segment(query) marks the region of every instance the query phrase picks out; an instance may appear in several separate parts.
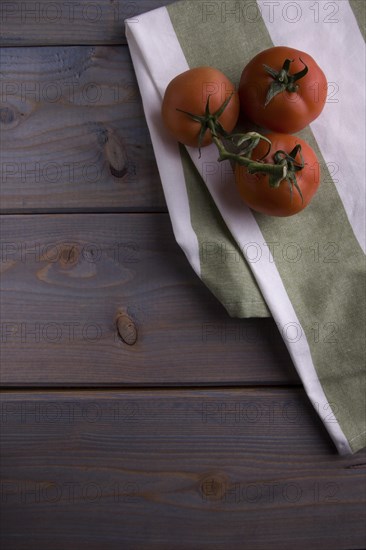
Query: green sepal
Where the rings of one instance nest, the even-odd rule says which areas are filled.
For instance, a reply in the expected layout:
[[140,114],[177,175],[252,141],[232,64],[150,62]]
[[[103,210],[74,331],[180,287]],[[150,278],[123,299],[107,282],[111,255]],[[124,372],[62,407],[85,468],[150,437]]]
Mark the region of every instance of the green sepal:
[[183,109],[176,108],[177,111],[187,115],[195,121],[201,123],[203,122],[205,118],[204,116],[196,115],[187,111],[181,110]]
[[277,82],[279,81],[274,81],[270,86],[267,93],[265,103],[265,108],[275,96],[285,91],[286,89],[286,84],[282,83]]
[[308,69],[307,65],[303,62],[301,58],[299,58],[302,63],[303,63],[304,67],[305,68],[301,71],[292,76],[294,82],[302,78],[307,74],[309,69]]
[[207,126],[202,124],[200,130],[198,141],[198,144],[199,158],[201,158],[201,150],[204,137],[208,128]]
[[290,195],[290,202],[292,202],[293,198],[293,182],[291,176],[289,175],[286,179],[286,181],[288,184]]
[[308,66],[299,58],[304,67],[304,69],[294,74],[290,74],[290,64],[295,60],[286,59],[283,64],[282,68],[279,72],[265,64],[263,66],[265,70],[274,80],[270,85],[267,92],[264,107],[266,107],[274,97],[286,90],[291,93],[295,93],[299,86],[295,83],[308,73]]
[[287,169],[285,165],[284,168],[283,175],[279,176],[275,174],[270,174],[269,177],[269,186],[272,188],[278,188],[283,180],[286,179]]
[[267,65],[265,64],[263,64],[263,66],[268,73],[275,79],[277,79],[279,73],[278,72]]
[[[217,118],[216,119],[220,118],[230,101],[234,93],[233,91],[230,96],[229,95],[220,107],[214,114],[213,116]],[[208,99],[209,101],[209,97],[210,97],[209,95]],[[207,103],[208,105],[208,100]]]
[[301,198],[301,199],[303,203],[303,196],[300,188],[297,181],[296,175],[294,174],[292,179],[292,183],[295,187],[299,194]]
[[[289,189],[291,202],[293,197],[293,188],[294,186],[301,198],[303,203],[303,196],[299,185],[296,177],[296,173],[304,168],[304,160],[301,151],[301,145],[297,143],[290,153],[286,153],[285,151],[281,150],[276,151],[274,155],[274,159],[276,164],[281,164],[286,163],[287,171],[286,179]],[[299,154],[301,163],[296,162],[296,158]]]

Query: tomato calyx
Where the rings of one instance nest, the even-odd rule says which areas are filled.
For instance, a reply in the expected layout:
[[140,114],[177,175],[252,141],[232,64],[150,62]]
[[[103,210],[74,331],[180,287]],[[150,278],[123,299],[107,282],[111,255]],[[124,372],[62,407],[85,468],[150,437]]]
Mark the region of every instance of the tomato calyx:
[[308,72],[308,66],[305,64],[300,57],[299,59],[304,66],[304,69],[294,74],[290,74],[290,64],[295,60],[286,59],[280,71],[274,69],[263,63],[264,70],[275,80],[269,87],[265,102],[266,107],[274,97],[280,93],[287,91],[292,93],[297,92],[298,88],[297,81],[305,76]]
[[[263,173],[268,175],[268,183],[271,188],[278,189],[282,182],[286,182],[288,186],[290,194],[290,203],[293,199],[293,188],[299,193],[302,202],[304,201],[302,193],[296,177],[296,173],[302,170],[305,166],[301,151],[301,145],[297,144],[289,154],[282,150],[278,150],[273,156],[274,164],[260,162],[268,153],[268,152],[260,159],[256,161],[251,160],[251,152],[258,144],[261,138],[270,144],[272,143],[264,136],[254,132],[250,132],[241,136],[240,142],[245,141],[249,141],[249,145],[247,145],[247,150],[250,150],[249,155],[245,156],[242,153],[238,155],[227,151],[220,140],[216,137],[214,141],[218,148],[220,154],[219,161],[228,160],[233,160],[238,164],[246,166],[248,172],[251,174]],[[299,154],[300,162],[295,159]]]
[[218,119],[220,118],[230,101],[233,95],[233,93],[225,99],[223,103],[215,113],[211,113],[209,105],[210,99],[210,95],[208,96],[205,108],[205,115],[198,115],[182,110],[178,108],[176,110],[188,116],[198,123],[200,123],[201,127],[198,139],[198,146],[200,156],[201,154],[201,149],[204,137],[207,131],[210,130],[213,136],[219,134],[223,136],[227,136],[228,134],[224,128],[223,128]]
[[[282,181],[286,181],[289,188],[291,202],[293,195],[293,188],[295,187],[301,198],[303,203],[303,196],[296,177],[296,172],[301,171],[305,166],[301,151],[301,145],[297,144],[289,154],[282,150],[278,150],[273,156],[275,163],[286,167],[286,175],[284,179],[277,179],[271,175],[269,178],[269,185],[274,188],[278,188]],[[300,158],[300,162],[295,161],[298,154]]]

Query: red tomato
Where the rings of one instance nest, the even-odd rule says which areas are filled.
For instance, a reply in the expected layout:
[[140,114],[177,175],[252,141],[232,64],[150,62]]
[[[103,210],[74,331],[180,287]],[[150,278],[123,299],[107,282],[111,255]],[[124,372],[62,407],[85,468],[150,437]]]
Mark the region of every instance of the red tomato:
[[[311,56],[301,51],[287,47],[273,47],[263,51],[253,58],[243,70],[240,82],[239,91],[241,110],[245,117],[259,126],[278,132],[289,133],[298,132],[319,116],[325,105],[327,94],[327,81],[323,72]],[[306,72],[305,65],[308,69],[306,74],[293,82],[293,76]],[[266,104],[270,87],[273,93],[278,92]],[[281,71],[286,60],[290,60],[288,71]]]
[[[293,135],[273,133],[266,135],[273,143],[270,151],[261,162],[274,164],[276,151],[283,151],[288,154],[293,150],[296,145],[301,145],[301,153],[305,168],[295,172],[297,182],[303,198],[293,185],[291,193],[289,184],[284,178],[277,189],[269,186],[269,175],[262,173],[249,174],[246,166],[235,164],[235,181],[240,194],[245,203],[252,209],[263,214],[284,217],[293,215],[304,209],[310,202],[318,189],[320,178],[319,163],[313,149],[303,140]],[[261,141],[253,151],[252,156],[253,161],[261,159],[266,153],[268,146],[265,142]],[[301,157],[298,152],[294,159],[297,164],[301,164]]]
[[[169,84],[165,92],[162,107],[162,115],[165,126],[176,140],[188,146],[197,147],[201,128],[201,124],[186,114],[176,110],[178,109],[200,116],[204,116],[208,96],[210,96],[210,114],[215,113],[232,93],[233,95],[218,121],[227,132],[232,132],[238,120],[240,109],[239,98],[234,85],[222,72],[210,67],[198,67],[187,71],[174,78]],[[211,132],[207,129],[201,146],[209,145],[212,141]]]

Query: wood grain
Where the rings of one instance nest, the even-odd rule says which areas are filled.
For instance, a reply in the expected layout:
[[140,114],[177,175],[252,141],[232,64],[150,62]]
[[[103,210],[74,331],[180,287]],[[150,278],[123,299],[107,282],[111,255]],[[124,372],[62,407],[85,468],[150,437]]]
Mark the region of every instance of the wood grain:
[[[231,319],[195,274],[174,238],[168,214],[151,214],[41,215],[3,216],[1,220],[1,268],[2,272],[1,325],[1,384],[6,385],[90,385],[129,384],[150,385],[182,384],[299,383],[288,352],[272,319]],[[125,313],[135,324],[138,336],[135,345],[127,345],[118,334],[117,317]]]
[[1,54],[2,76],[0,80],[0,124],[2,139],[0,186],[2,212],[78,211],[83,210],[106,211],[166,211],[165,201],[135,76],[127,47],[80,46],[82,47],[14,48],[3,49]]
[[138,23],[140,14],[172,2],[174,0],[99,0],[91,2],[87,0],[79,0],[75,2],[66,2],[62,0],[13,0],[1,2],[0,7],[0,18],[1,24],[0,46],[15,46],[93,44],[122,44],[126,42],[124,24],[124,20],[128,18]]
[[366,453],[340,458],[302,390],[268,389],[262,390],[241,389],[200,391],[176,390],[88,392],[10,392],[2,395],[2,539],[5,550],[94,549],[193,549],[289,550],[314,549],[360,549],[365,547],[366,527],[364,516],[366,501]]
[[233,320],[194,274],[173,235],[124,32],[124,19],[133,18],[138,25],[139,15],[173,0],[51,1],[13,0],[0,2],[1,50],[0,99],[0,127],[2,139],[0,166],[1,255],[0,260],[1,287],[0,304],[1,454],[0,543],[3,550],[90,550],[309,550],[365,550],[366,450],[352,457],[340,457],[306,395],[273,319]]

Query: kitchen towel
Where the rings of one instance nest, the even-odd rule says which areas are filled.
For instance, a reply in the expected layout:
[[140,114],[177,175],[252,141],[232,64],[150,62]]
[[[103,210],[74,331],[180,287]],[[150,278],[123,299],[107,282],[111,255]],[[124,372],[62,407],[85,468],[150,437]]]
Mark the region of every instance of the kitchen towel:
[[[285,342],[308,396],[326,427],[340,454],[354,453],[366,446],[365,302],[365,84],[364,9],[358,0],[313,1],[217,0],[183,0],[126,20],[126,35],[138,83],[175,237],[193,268],[233,317],[264,317],[272,315]],[[197,149],[184,147],[173,140],[163,127],[161,116],[161,103],[167,85],[177,75],[190,68],[206,65],[219,69],[238,86],[243,67],[259,52],[274,45],[290,46],[309,53],[324,71],[328,80],[327,102],[321,116],[298,135],[310,144],[318,156],[321,172],[319,192],[303,212],[288,218],[277,218],[254,213],[243,204],[236,189],[231,166],[228,162],[217,163],[218,153],[214,145],[203,148],[200,157]]]

